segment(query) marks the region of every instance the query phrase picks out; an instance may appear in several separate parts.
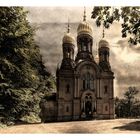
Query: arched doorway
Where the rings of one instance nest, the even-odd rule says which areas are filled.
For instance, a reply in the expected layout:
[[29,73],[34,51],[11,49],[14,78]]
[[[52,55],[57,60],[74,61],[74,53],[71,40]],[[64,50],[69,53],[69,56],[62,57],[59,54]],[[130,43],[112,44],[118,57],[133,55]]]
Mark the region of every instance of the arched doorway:
[[81,111],[82,115],[82,118],[92,118],[93,114],[93,102],[92,95],[89,93],[85,94],[85,95],[82,100],[82,113]]
[[85,113],[86,117],[91,117],[92,115],[92,102],[90,101],[86,101],[85,104]]

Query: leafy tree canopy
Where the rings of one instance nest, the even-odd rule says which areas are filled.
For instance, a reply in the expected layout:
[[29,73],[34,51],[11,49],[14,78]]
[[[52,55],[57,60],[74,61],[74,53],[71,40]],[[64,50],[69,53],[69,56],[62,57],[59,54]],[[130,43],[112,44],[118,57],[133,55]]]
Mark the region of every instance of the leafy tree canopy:
[[122,37],[129,37],[129,42],[135,45],[139,44],[140,42],[140,7],[112,7],[94,7],[93,9],[91,18],[96,19],[96,24],[98,27],[102,25],[102,23],[105,28],[109,28],[111,24],[116,21],[121,23],[122,29]]

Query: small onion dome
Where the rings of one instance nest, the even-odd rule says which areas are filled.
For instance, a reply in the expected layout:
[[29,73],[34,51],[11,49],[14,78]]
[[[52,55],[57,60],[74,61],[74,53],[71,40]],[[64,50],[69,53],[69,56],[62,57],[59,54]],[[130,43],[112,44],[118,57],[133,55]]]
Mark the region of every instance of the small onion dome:
[[90,24],[85,21],[84,21],[80,23],[77,29],[77,33],[78,35],[83,34],[87,34],[91,36],[92,36],[92,28]]
[[73,36],[72,37],[71,32],[70,34],[69,32],[65,34],[63,38],[63,44],[67,43],[75,45],[75,40]]
[[110,48],[109,47],[109,43],[105,40],[100,40],[99,44],[99,48],[106,47]]

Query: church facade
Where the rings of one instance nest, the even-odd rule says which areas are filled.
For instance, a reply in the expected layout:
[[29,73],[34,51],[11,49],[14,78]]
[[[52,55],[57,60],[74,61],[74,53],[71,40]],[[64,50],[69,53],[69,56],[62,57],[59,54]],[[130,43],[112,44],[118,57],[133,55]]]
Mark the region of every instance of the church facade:
[[62,43],[63,57],[61,65],[57,69],[56,75],[57,79],[57,96],[56,100],[57,104],[57,115],[56,119],[59,121],[70,120],[75,120],[92,118],[99,119],[110,119],[114,118],[114,86],[113,82],[114,78],[114,73],[112,72],[109,60],[109,43],[105,40],[100,40],[98,47],[98,63],[96,58],[94,58],[92,48],[94,47],[93,44],[92,28],[86,20],[86,16],[84,15],[83,22],[80,23],[77,29],[77,49],[78,51],[74,59],[74,51],[76,46],[75,41],[69,30],[69,26],[67,33],[64,35]]

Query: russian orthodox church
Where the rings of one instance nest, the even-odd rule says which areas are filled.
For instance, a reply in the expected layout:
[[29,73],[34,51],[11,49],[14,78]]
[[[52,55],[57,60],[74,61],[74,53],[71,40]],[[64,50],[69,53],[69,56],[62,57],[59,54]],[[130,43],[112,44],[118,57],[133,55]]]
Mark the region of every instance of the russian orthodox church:
[[[55,107],[55,111],[52,109],[54,111],[53,115],[48,116],[52,117],[59,121],[76,120],[92,118],[99,119],[114,119],[114,88],[113,84],[114,78],[114,74],[111,69],[109,58],[110,53],[109,44],[106,40],[103,39],[99,41],[98,50],[98,57],[99,55],[98,61],[94,58],[93,51],[93,42],[94,40],[92,34],[92,28],[90,24],[86,20],[85,10],[84,13],[84,17],[82,22],[78,25],[77,32],[77,46],[75,43],[75,38],[71,35],[69,25],[68,26],[68,31],[64,36],[62,41],[62,45],[63,57],[60,67],[58,67],[56,72],[57,84],[57,88],[56,101],[51,105]],[[77,47],[77,52],[76,56],[74,55],[75,51],[75,47]]]

